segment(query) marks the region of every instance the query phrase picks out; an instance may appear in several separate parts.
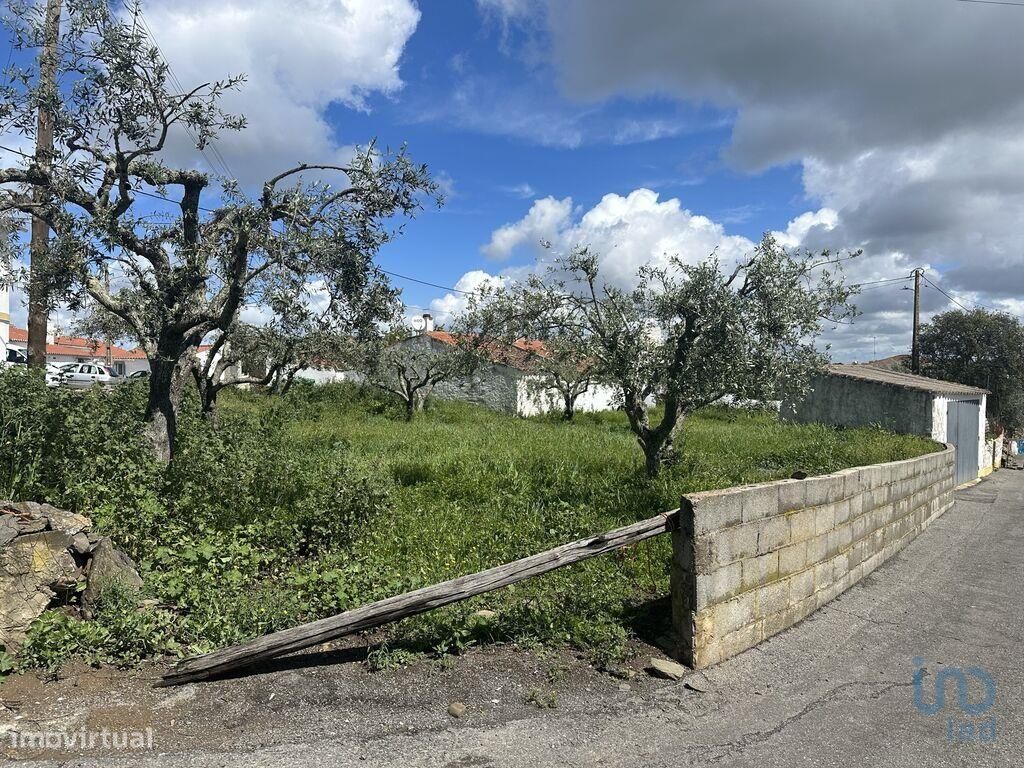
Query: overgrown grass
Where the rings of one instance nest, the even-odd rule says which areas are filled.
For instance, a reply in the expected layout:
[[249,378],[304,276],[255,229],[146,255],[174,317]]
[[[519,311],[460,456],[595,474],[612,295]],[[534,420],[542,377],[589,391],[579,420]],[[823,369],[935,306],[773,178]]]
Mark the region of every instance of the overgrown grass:
[[[123,644],[132,659],[143,648],[205,650],[501,563],[674,508],[684,492],[787,477],[798,469],[814,475],[856,465],[906,458],[936,449],[932,442],[871,429],[844,430],[783,424],[769,413],[714,408],[691,418],[685,427],[684,460],[651,483],[642,476],[641,455],[621,413],[580,415],[572,425],[546,418],[522,420],[455,403],[435,403],[410,424],[380,395],[349,386],[299,387],[283,400],[236,391],[224,396],[219,429],[214,433],[188,407],[183,419],[181,453],[173,468],[164,473],[141,458],[128,435],[100,453],[116,452],[116,460],[92,459],[81,468],[68,466],[69,448],[59,453],[68,474],[60,481],[46,456],[33,459],[34,484],[22,485],[23,494],[86,511],[141,563],[149,593],[178,614],[168,623],[166,611],[154,611],[150,621],[116,619],[113,608],[101,617],[105,628],[121,627],[143,639]],[[647,602],[668,592],[668,540],[660,538],[388,627],[378,635],[399,661],[413,651],[451,652],[488,639],[509,638],[531,643],[571,643],[606,663],[619,657]],[[139,396],[126,391],[82,396],[36,392],[36,397],[53,397],[73,413],[85,407],[93,420],[125,420]],[[49,667],[68,644],[80,655],[83,632],[69,632],[66,623],[49,619],[55,630],[35,632],[26,655]],[[34,428],[4,408],[11,395],[0,376],[0,441],[18,421],[21,439]],[[17,491],[19,462],[0,455],[0,482]],[[118,645],[100,631],[105,660]],[[108,468],[119,463],[129,467],[120,483]],[[498,615],[482,622],[472,612],[485,607]],[[56,631],[73,636],[76,643],[52,643]],[[169,631],[174,636],[161,645],[152,638]],[[70,428],[67,439],[75,444],[79,432]],[[392,663],[378,652],[377,667]]]

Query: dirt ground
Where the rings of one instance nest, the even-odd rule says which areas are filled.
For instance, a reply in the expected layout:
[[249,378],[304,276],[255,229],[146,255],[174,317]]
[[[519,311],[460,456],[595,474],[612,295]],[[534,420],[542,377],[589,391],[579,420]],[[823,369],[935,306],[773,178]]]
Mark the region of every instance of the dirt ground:
[[[153,687],[168,664],[149,664],[134,670],[68,665],[54,681],[35,674],[12,675],[0,687],[0,755],[16,759],[61,758],[76,752],[13,745],[12,732],[141,731],[152,728],[153,752],[171,754],[200,750],[238,753],[278,745],[332,739],[360,745],[372,759],[374,742],[401,734],[413,735],[463,726],[486,727],[539,716],[551,709],[589,711],[639,706],[650,694],[673,683],[644,671],[652,656],[665,657],[661,650],[639,642],[632,647],[633,658],[609,671],[599,671],[572,651],[532,650],[504,644],[471,649],[462,656],[420,660],[406,667],[372,672],[365,663],[367,647],[345,647],[300,654],[259,668],[249,675],[170,688]],[[465,713],[456,719],[448,712],[453,701],[465,704]],[[90,757],[118,754],[118,749],[90,748]]]

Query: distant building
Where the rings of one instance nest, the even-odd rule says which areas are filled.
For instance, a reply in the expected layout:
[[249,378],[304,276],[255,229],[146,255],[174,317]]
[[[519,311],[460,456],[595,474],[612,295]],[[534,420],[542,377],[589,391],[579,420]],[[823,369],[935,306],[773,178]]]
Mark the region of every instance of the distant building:
[[[83,337],[63,336],[55,336],[51,334],[47,336],[47,362],[56,365],[79,362],[94,362],[106,365],[108,350],[107,343]],[[138,370],[149,370],[149,365],[145,353],[139,348],[129,350],[116,345],[110,345],[111,366],[119,375],[126,376]],[[27,354],[28,333],[26,329],[8,324],[6,346]]]
[[[472,375],[438,383],[431,393],[438,398],[468,402],[510,414],[525,417],[561,410],[563,406],[561,397],[557,390],[543,386],[545,377],[537,371],[537,358],[547,353],[542,341],[520,340],[512,344],[495,343],[487,348],[488,363],[480,366]],[[435,330],[432,316],[426,313],[423,317],[422,330],[406,339],[400,344],[422,347],[443,352],[457,343],[456,338],[448,332]],[[591,412],[615,409],[617,389],[605,384],[593,384],[576,400],[576,411]]]
[[877,426],[899,433],[925,436],[941,443],[951,443],[957,448],[956,479],[958,484],[972,480],[992,470],[992,453],[985,440],[987,390],[961,384],[919,376],[894,370],[890,367],[864,364],[834,364],[813,380],[809,394],[800,401],[783,403],[782,416],[803,423],[821,423],[848,427]]

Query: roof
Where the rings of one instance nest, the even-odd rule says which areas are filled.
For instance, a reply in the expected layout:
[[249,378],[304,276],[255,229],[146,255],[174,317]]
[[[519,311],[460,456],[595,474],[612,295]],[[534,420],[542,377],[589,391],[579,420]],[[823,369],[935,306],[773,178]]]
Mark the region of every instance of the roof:
[[828,372],[833,375],[869,382],[926,392],[938,395],[970,395],[979,396],[988,394],[988,390],[962,384],[905,373],[864,364],[833,364],[828,367]]
[[[55,336],[52,343],[47,344],[46,351],[47,355],[98,358],[107,356],[107,343],[98,340],[82,337]],[[128,350],[116,345],[110,345],[111,356],[113,360],[142,359],[146,358],[144,351],[139,348]],[[9,338],[11,342],[27,343],[28,333],[26,329],[12,325],[9,330]]]
[[[498,340],[490,341],[481,344],[478,348],[484,350],[493,363],[504,365],[524,371],[531,370],[534,358],[538,356],[547,357],[550,353],[544,342],[537,340],[519,339],[511,343]],[[426,336],[436,341],[453,346],[457,344],[459,338],[447,331],[425,331]]]

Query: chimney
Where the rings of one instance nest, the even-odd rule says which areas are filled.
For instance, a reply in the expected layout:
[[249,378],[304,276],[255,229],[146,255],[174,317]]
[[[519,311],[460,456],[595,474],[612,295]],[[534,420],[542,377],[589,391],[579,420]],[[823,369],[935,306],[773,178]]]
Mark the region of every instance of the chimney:
[[423,332],[428,333],[434,331],[435,327],[433,316],[429,313],[424,313],[422,317],[424,325],[423,326]]

